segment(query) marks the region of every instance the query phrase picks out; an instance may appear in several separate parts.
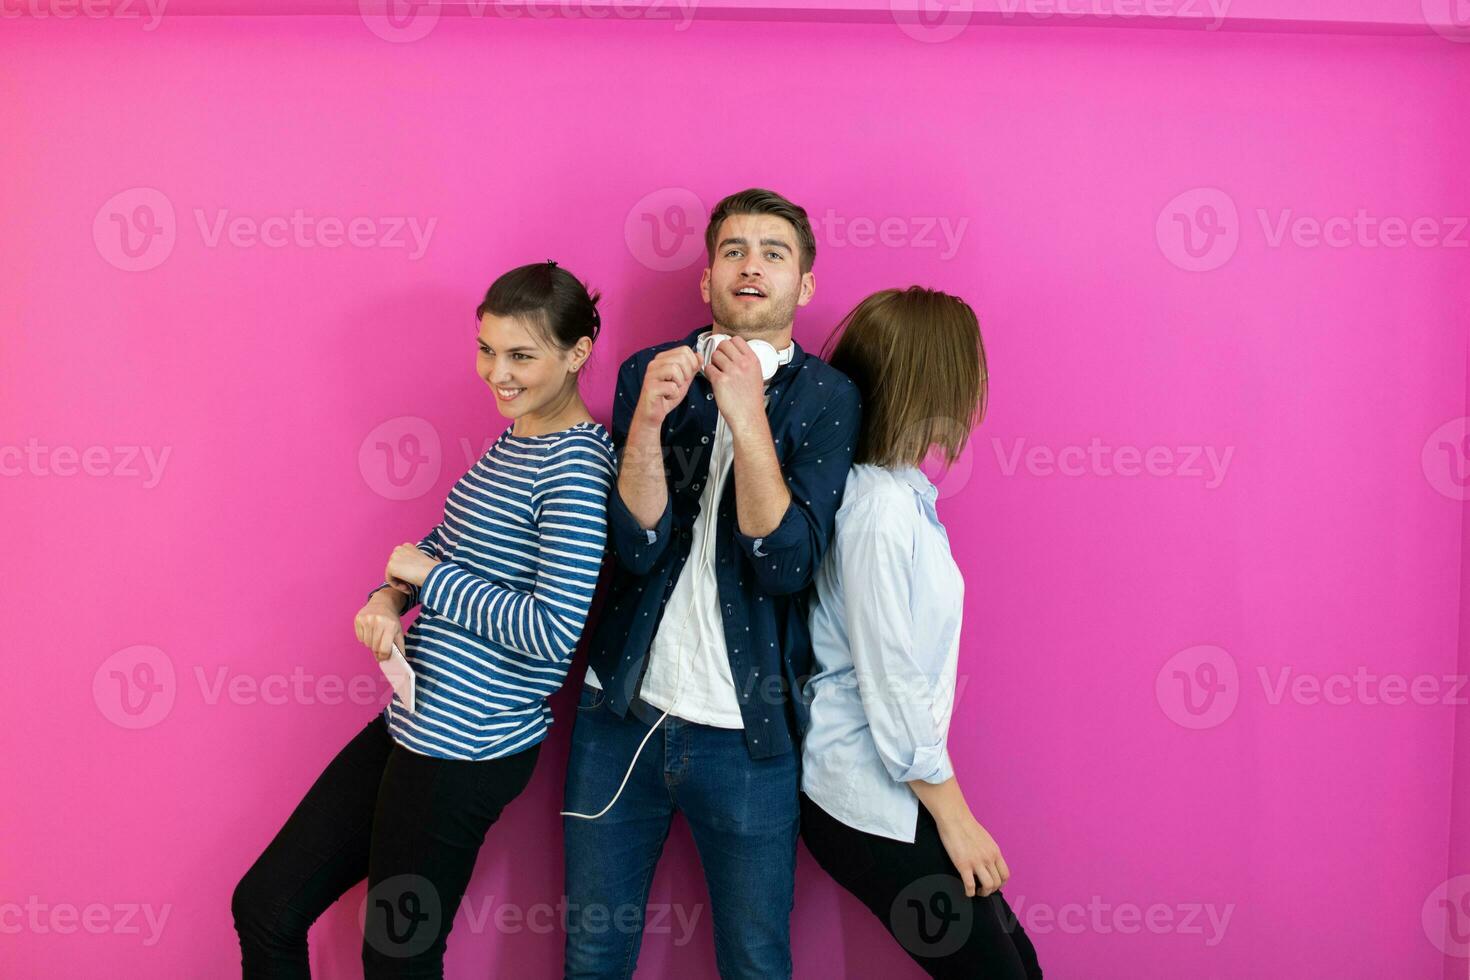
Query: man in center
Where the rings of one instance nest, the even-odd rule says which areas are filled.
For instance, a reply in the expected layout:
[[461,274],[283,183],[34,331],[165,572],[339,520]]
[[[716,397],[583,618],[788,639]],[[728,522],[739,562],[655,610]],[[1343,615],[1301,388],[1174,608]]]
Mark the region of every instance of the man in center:
[[611,433],[621,469],[607,509],[614,564],[607,598],[589,648],[589,665],[574,724],[564,803],[566,878],[566,979],[631,978],[637,960],[649,888],[676,809],[690,824],[711,898],[716,962],[723,979],[791,977],[790,930],[799,806],[799,738],[807,719],[800,693],[812,662],[803,598],[829,542],[859,433],[861,399],[851,381],[791,340],[795,310],[813,298],[815,241],[805,210],[769,190],[749,189],[724,198],[710,214],[700,290],[713,322],[685,336],[638,352],[619,367]]

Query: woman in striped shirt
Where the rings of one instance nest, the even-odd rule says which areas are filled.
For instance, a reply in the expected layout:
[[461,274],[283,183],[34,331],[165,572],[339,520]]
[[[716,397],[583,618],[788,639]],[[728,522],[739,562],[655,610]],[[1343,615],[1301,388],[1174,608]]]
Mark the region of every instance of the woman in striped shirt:
[[[417,675],[413,712],[396,698],[339,752],[235,890],[232,905],[246,977],[309,977],[307,929],[345,890],[367,877],[362,956],[365,977],[441,977],[448,934],[489,825],[528,782],[552,716],[545,699],[561,686],[585,622],[604,554],[606,501],[615,474],[614,447],[607,431],[590,416],[576,384],[600,328],[597,301],[574,276],[550,262],[516,268],[495,280],[478,309],[477,372],[491,389],[499,411],[513,422],[449,492],[441,521],[420,541],[393,548],[383,580],[354,620],[357,636],[381,661],[398,646]],[[421,611],[405,636],[399,617],[417,603]]]

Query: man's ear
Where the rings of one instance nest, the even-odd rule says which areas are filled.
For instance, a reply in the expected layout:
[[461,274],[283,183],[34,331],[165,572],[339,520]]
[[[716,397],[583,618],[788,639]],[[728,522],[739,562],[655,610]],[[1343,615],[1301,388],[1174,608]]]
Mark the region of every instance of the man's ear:
[[711,268],[707,265],[702,272],[700,283],[700,289],[703,302],[707,304],[711,301],[710,283],[711,281]]
[[814,296],[815,290],[815,286],[814,271],[809,271],[803,274],[797,304],[799,306],[804,306],[808,304]]

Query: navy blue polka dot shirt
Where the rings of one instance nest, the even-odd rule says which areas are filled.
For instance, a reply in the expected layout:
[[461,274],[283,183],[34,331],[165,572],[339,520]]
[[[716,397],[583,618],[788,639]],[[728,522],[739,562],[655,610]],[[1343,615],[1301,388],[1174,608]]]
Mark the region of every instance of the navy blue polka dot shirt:
[[[767,413],[776,452],[792,501],[776,529],[762,537],[749,537],[738,530],[734,479],[729,480],[718,507],[715,567],[724,633],[748,748],[753,759],[793,752],[808,721],[800,694],[813,665],[806,615],[807,597],[816,569],[829,544],[859,434],[861,406],[858,390],[844,375],[797,345],[792,358],[767,382]],[[655,528],[645,530],[631,514],[614,485],[608,504],[611,573],[606,601],[589,645],[589,661],[606,693],[608,707],[622,717],[638,691],[652,641],[679,575],[689,559],[701,488],[706,481],[718,413],[711,385],[701,372],[692,381],[685,401],[670,411],[661,432],[669,500]],[[685,337],[637,352],[620,366],[614,403],[611,438],[621,459],[647,366],[656,354],[682,344],[692,347],[708,324]]]

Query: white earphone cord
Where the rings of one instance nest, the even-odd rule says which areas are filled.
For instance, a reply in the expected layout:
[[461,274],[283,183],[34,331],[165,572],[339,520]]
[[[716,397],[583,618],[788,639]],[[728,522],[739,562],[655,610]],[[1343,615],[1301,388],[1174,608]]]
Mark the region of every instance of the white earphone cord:
[[[608,804],[595,814],[586,814],[569,811],[560,811],[560,815],[588,819],[595,819],[605,814],[618,800],[645,745],[653,733],[670,714],[676,704],[682,689],[683,673],[683,655],[676,659],[676,681],[675,692],[669,707],[660,717],[645,735],[634,755],[618,789]],[[705,534],[704,548],[699,556],[700,564],[705,563],[708,557],[708,542],[713,540],[713,535]],[[680,631],[681,640],[687,631],[687,626],[694,607],[691,601]],[[719,427],[723,422],[723,416],[717,416],[717,424],[715,438],[718,443]]]
[[[682,688],[683,672],[682,668],[683,658],[679,657],[676,661],[676,686],[673,701],[644,736],[637,749],[614,796],[601,810],[594,814],[587,814],[569,811],[560,811],[560,815],[587,819],[596,819],[607,813],[618,800],[645,745],[659,726],[668,717],[676,703]],[[692,604],[681,627],[681,637],[687,626],[692,609]]]

